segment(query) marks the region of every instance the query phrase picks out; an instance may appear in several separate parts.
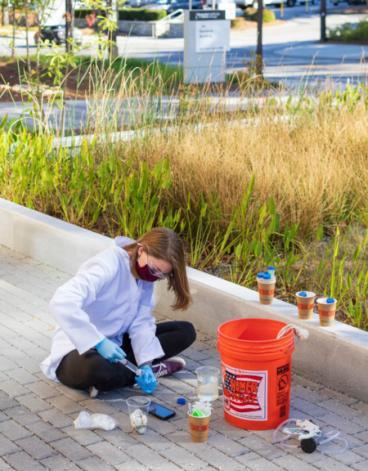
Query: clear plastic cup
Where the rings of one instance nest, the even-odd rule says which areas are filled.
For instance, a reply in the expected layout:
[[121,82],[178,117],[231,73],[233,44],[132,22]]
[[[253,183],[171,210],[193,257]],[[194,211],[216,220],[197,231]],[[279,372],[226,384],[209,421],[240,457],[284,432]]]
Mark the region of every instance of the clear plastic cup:
[[202,366],[195,370],[197,377],[197,395],[200,401],[212,401],[216,400],[219,396],[219,381],[220,371],[218,368],[211,366]]
[[126,400],[132,430],[140,434],[145,434],[146,430],[148,419],[149,408],[151,403],[150,399],[144,396],[134,396],[129,398]]

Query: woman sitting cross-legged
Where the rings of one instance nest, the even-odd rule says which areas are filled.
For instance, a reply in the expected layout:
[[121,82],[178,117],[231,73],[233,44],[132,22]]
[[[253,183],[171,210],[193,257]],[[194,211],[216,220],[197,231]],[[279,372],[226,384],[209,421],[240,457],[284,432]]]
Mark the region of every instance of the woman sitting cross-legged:
[[[168,289],[173,291],[176,299],[172,309],[186,309],[191,301],[187,278],[183,245],[176,232],[163,228],[154,228],[136,241],[123,237],[116,238],[114,246],[103,251],[85,262],[74,277],[57,289],[50,303],[50,307],[59,325],[52,341],[51,353],[41,364],[41,369],[47,377],[73,388],[105,391],[131,385],[136,382],[144,392],[151,393],[156,389],[158,377],[180,371],[185,365],[185,360],[175,356],[191,345],[196,337],[193,325],[185,321],[175,321],[156,323],[152,315],[153,303],[153,284],[156,280],[167,279]],[[142,374],[137,377],[120,362],[125,358],[140,367]]]

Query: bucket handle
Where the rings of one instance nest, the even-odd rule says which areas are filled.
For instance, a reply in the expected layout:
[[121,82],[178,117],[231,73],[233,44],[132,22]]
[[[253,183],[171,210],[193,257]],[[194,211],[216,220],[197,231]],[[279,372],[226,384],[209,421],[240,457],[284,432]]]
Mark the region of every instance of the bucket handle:
[[306,340],[309,336],[309,332],[308,330],[295,325],[290,323],[281,328],[276,337],[276,339],[280,339],[290,331],[293,331],[295,336],[302,340]]

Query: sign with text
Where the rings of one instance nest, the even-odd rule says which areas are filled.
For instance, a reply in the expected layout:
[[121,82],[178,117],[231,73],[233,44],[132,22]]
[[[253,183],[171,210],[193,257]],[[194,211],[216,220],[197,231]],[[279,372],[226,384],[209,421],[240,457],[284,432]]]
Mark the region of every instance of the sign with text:
[[226,15],[224,10],[185,10],[184,15],[184,83],[213,83],[225,81],[226,61],[226,52],[229,48],[230,42],[230,21],[226,19]]
[[194,10],[190,10],[189,14],[190,13],[189,17],[190,21],[206,21],[221,20],[225,20],[225,11],[223,10],[212,10],[208,11],[204,10],[200,11]]
[[[206,53],[223,52],[227,50],[229,46],[229,30],[228,21],[224,20],[207,21],[209,19],[199,20],[197,19],[195,24],[196,46],[196,53]],[[224,11],[217,12],[225,15]]]

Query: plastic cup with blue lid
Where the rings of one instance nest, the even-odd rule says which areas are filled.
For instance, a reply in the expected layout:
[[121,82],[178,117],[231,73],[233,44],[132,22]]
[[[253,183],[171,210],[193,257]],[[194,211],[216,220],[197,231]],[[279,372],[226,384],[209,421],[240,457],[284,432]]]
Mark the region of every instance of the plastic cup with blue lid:
[[260,303],[267,305],[271,304],[273,300],[275,289],[276,280],[275,276],[273,276],[267,271],[257,273],[257,283],[258,287],[259,299]]
[[299,291],[295,294],[296,298],[299,319],[306,320],[313,319],[314,309],[314,303],[316,294],[314,292],[302,290],[303,291]]
[[326,327],[330,327],[334,325],[335,321],[337,301],[334,297],[323,297],[318,299],[317,298],[317,302],[320,324],[321,326]]

